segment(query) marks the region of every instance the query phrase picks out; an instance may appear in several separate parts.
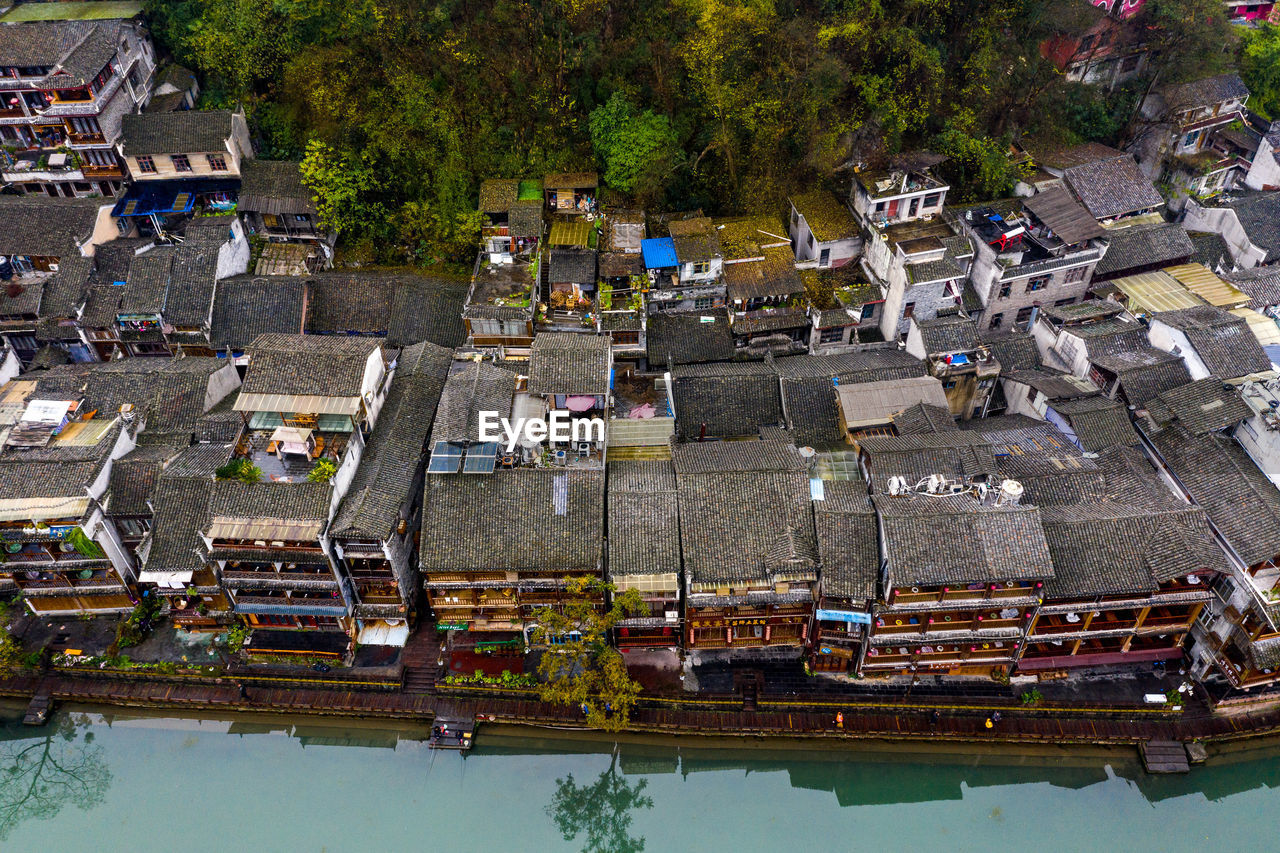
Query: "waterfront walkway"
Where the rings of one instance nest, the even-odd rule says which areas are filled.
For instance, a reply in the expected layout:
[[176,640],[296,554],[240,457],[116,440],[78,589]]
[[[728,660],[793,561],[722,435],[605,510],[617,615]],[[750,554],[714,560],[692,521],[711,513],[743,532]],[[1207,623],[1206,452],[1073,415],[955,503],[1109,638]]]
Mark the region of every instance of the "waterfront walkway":
[[[633,712],[630,730],[681,735],[728,735],[848,738],[929,739],[1042,743],[1129,744],[1151,740],[1218,741],[1280,732],[1280,707],[1270,706],[1229,714],[1215,714],[1194,705],[1179,714],[1162,709],[1046,706],[1026,707],[994,702],[948,703],[933,701],[816,701],[798,697],[784,700],[761,698],[756,710],[743,710],[741,699],[700,697],[688,699],[646,697]],[[181,680],[173,677],[122,678],[108,675],[54,672],[0,678],[0,695],[28,698],[40,693],[58,701],[128,707],[215,712],[256,712],[426,720],[435,716],[572,729],[586,729],[578,710],[537,701],[536,694],[418,683],[409,690],[361,690],[335,679],[313,678],[307,686],[283,687],[226,678]],[[989,728],[986,723],[997,711],[1000,717]],[[429,654],[424,654],[422,664],[430,668]]]

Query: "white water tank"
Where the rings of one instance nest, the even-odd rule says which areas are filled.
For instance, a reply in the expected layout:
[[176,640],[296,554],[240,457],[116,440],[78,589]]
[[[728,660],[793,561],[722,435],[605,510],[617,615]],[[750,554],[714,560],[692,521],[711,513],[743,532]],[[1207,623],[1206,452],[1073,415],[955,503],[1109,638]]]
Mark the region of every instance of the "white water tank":
[[1001,482],[997,505],[1017,505],[1019,502],[1024,492],[1024,487],[1018,482],[1014,480],[1006,479]]

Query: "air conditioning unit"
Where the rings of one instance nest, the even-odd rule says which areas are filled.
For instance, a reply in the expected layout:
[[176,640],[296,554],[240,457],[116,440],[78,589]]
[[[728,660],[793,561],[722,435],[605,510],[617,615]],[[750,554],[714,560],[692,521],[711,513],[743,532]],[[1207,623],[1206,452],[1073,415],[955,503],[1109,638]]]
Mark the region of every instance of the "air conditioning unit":
[[60,264],[57,262],[53,262],[48,265],[48,270],[51,272],[58,272],[60,268]]
[[674,622],[678,621],[679,617],[679,611],[665,611],[664,614],[665,620],[669,622]]

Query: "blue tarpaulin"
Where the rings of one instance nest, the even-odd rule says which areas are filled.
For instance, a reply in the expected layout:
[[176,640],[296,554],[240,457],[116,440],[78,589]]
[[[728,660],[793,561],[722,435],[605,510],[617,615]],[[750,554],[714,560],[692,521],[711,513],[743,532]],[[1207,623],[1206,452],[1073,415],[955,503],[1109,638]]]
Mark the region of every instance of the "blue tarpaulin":
[[238,193],[240,181],[232,179],[217,179],[213,180],[172,180],[148,182],[138,182],[132,185],[113,207],[112,216],[119,218],[190,213],[194,208],[197,197],[226,195],[232,198]]
[[641,241],[641,249],[646,269],[654,269],[669,268],[679,266],[672,237],[646,239]]

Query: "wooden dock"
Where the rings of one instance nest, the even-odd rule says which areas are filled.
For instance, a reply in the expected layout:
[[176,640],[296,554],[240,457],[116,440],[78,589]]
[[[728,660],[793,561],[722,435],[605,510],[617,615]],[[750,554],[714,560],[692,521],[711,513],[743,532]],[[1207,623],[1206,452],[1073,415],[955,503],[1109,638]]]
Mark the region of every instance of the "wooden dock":
[[1165,774],[1188,773],[1190,769],[1187,750],[1181,741],[1153,740],[1144,742],[1139,746],[1143,764],[1149,774]]

